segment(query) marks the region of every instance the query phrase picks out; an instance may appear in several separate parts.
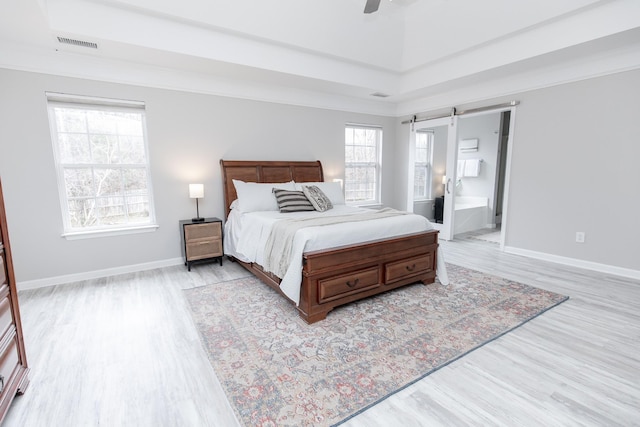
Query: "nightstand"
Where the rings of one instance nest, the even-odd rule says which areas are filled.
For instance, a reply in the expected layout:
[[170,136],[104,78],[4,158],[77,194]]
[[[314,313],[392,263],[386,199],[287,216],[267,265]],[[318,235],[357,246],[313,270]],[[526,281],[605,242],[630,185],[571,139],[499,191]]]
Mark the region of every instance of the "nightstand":
[[196,262],[205,262],[212,261],[217,259],[222,267],[223,249],[222,219],[212,217],[199,222],[195,222],[191,220],[183,220],[179,222],[181,239],[182,253],[189,271],[191,270],[191,265]]

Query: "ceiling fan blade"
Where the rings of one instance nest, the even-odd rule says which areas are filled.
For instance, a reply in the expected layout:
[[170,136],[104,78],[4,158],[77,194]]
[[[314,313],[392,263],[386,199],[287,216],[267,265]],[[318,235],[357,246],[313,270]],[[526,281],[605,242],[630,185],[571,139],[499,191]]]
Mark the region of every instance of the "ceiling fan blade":
[[369,14],[377,11],[379,7],[380,3],[380,0],[367,0],[364,11],[365,14]]

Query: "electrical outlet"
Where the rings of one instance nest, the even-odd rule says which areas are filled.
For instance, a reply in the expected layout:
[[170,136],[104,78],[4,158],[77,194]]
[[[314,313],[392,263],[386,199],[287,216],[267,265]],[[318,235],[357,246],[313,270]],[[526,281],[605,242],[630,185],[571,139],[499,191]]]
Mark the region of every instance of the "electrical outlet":
[[584,243],[585,241],[585,232],[576,232],[576,242],[579,243]]

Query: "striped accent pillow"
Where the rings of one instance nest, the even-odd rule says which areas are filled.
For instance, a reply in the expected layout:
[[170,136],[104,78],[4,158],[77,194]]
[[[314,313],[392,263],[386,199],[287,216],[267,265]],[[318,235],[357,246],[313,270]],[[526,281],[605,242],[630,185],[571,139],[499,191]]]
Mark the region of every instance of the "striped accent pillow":
[[284,190],[275,188],[273,189],[280,212],[314,211],[315,209],[309,200],[302,191],[298,191]]

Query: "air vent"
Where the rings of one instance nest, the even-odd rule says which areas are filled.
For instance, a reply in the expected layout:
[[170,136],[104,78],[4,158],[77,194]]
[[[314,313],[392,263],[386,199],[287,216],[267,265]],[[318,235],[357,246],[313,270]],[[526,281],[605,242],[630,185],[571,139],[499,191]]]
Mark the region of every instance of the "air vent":
[[389,97],[391,95],[379,92],[374,92],[376,93],[372,93],[371,96],[383,98]]
[[68,44],[76,46],[84,47],[89,48],[96,49],[99,47],[96,43],[72,39],[64,37],[59,37],[58,35],[57,39],[59,43]]

